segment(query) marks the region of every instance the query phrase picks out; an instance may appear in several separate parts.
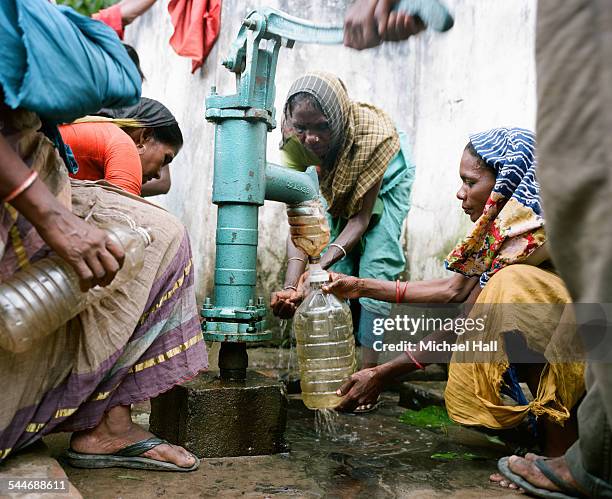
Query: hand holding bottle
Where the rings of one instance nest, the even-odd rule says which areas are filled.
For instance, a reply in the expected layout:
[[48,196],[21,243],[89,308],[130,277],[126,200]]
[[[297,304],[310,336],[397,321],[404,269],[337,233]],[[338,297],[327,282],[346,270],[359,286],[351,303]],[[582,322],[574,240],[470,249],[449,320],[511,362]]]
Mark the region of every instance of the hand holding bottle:
[[362,297],[363,284],[363,280],[359,278],[338,273],[331,272],[330,275],[330,283],[323,286],[323,292],[333,294],[344,300],[358,298]]
[[357,407],[375,403],[384,389],[387,382],[383,377],[378,367],[364,369],[352,374],[344,384],[338,389],[336,393],[338,397],[344,397],[336,408],[338,411],[352,411]]
[[42,239],[64,260],[73,268],[79,278],[81,291],[86,291],[96,286],[105,287],[111,283],[122,266],[125,255],[122,247],[109,237],[108,233],[66,211],[62,213],[52,213],[35,226]]

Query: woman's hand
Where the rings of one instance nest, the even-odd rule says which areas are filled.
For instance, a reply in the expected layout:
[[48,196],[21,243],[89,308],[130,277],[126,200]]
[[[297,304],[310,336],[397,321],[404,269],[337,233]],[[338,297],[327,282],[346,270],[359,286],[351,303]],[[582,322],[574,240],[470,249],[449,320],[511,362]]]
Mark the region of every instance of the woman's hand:
[[362,297],[362,293],[364,286],[363,279],[358,278],[337,273],[330,272],[330,283],[322,288],[325,293],[332,293],[342,299],[350,299]]
[[308,272],[304,272],[299,279],[295,290],[291,289],[286,289],[273,293],[271,299],[271,305],[274,315],[282,319],[289,319],[293,318],[294,314],[306,295],[306,288],[305,283],[307,282]]
[[386,380],[378,366],[377,367],[364,369],[353,374],[349,378],[336,392],[338,396],[345,397],[336,409],[349,412],[362,405],[374,404],[385,387]]
[[[85,222],[72,213],[55,198],[39,178],[33,182],[26,190],[11,200],[11,205],[34,226],[40,236],[55,252],[72,266],[80,280],[81,289],[85,291],[97,285],[106,286],[112,281],[123,263],[124,255],[122,248],[113,243],[105,232]],[[5,196],[24,182],[31,173],[31,171],[10,145],[4,136],[0,134],[0,192],[0,196]]]
[[110,284],[123,264],[124,256],[123,249],[112,241],[106,232],[84,221],[67,210],[63,210],[50,215],[34,225],[43,240],[61,257],[71,265],[79,277],[82,291],[86,291],[95,286],[106,286]]
[[292,319],[302,299],[298,292],[291,289],[288,289],[272,293],[271,300],[271,307],[274,315],[282,319]]

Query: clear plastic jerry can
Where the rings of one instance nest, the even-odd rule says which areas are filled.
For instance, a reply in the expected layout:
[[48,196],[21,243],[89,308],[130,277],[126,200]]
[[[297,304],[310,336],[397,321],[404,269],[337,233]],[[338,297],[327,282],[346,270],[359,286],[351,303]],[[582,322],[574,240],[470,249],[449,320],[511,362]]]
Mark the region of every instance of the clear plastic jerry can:
[[301,381],[302,398],[306,406],[311,409],[332,409],[340,403],[341,399],[335,392],[341,385],[355,370],[355,345],[351,314],[348,304],[331,294],[324,294],[321,287],[329,280],[328,273],[321,269],[320,264],[310,265],[310,292],[297,310],[293,320],[293,324],[297,345],[297,350]]

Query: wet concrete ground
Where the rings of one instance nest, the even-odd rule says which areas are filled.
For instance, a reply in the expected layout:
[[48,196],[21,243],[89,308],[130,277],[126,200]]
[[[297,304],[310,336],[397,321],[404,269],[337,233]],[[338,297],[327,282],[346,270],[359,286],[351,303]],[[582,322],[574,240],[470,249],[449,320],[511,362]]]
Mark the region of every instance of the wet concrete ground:
[[[377,412],[366,415],[339,415],[337,419],[337,436],[316,433],[313,413],[305,408],[297,398],[290,403],[287,437],[292,452],[280,455],[249,458],[204,459],[200,470],[190,474],[167,473],[117,469],[97,470],[83,470],[65,467],[68,477],[86,499],[90,498],[217,497],[227,498],[240,497],[386,498],[399,497],[510,497],[518,494],[500,490],[488,484],[488,476],[495,468],[496,459],[506,453],[503,448],[496,447],[479,433],[455,427],[437,431],[411,427],[399,422],[398,417],[404,410],[396,405],[397,395],[384,396],[384,404]],[[68,435],[55,435],[45,439],[55,455],[59,455],[68,443]],[[475,455],[478,460],[456,459],[448,461],[432,458],[435,454],[450,453]],[[139,413],[137,422],[145,423],[147,414]]]
[[[314,413],[305,408],[298,396],[291,396],[290,400],[286,438],[291,450],[286,454],[245,458],[205,459],[198,471],[186,474],[140,471],[123,469],[83,470],[64,466],[68,477],[86,499],[139,499],[160,497],[213,498],[274,498],[293,497],[316,498],[354,498],[453,497],[462,498],[517,497],[518,493],[500,489],[489,484],[488,477],[496,468],[496,459],[512,451],[499,444],[494,443],[482,433],[456,426],[435,430],[412,427],[400,422],[398,417],[407,409],[397,406],[398,394],[384,393],[382,407],[376,412],[364,415],[338,415],[336,421],[337,435],[316,434]],[[273,377],[286,361],[286,353],[264,348],[249,352],[252,367]],[[55,457],[67,447],[69,434],[50,435],[45,440]],[[149,423],[146,404],[135,411],[135,421],[144,426]],[[455,459],[445,460],[435,455],[453,453]]]

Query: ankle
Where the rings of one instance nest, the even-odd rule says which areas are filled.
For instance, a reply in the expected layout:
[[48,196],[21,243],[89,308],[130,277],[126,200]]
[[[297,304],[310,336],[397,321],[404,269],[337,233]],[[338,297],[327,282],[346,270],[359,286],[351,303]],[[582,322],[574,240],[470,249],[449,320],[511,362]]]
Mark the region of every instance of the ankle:
[[130,413],[130,408],[126,406],[117,406],[104,413],[102,419],[98,425],[90,430],[78,433],[87,433],[93,435],[116,436],[124,435],[129,432],[133,424]]

